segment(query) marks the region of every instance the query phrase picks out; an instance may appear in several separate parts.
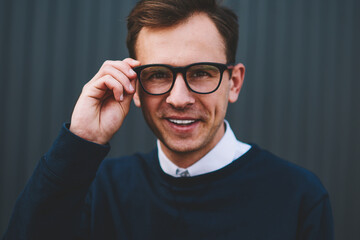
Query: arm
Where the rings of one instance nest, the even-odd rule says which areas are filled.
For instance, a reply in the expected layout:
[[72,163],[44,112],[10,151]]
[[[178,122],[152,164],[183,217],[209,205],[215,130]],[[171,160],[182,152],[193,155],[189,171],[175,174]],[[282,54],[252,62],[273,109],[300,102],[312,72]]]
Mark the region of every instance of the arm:
[[297,239],[302,240],[330,240],[334,239],[334,230],[332,213],[328,194],[327,196],[326,194],[319,202],[314,205],[306,215],[303,220],[301,226],[299,226],[299,233]]
[[61,130],[59,135],[52,147],[41,159],[23,191],[20,195],[17,201],[6,233],[4,239],[73,239],[80,221],[80,216],[84,200],[88,187],[95,175],[98,166],[109,150],[109,145],[100,145],[85,141],[74,135],[64,126]]
[[49,152],[39,162],[32,176],[17,201],[4,239],[74,239],[79,229],[84,201],[86,194],[100,163],[109,151],[109,145],[105,145],[120,127],[129,110],[132,97],[134,93],[136,74],[129,70],[140,63],[129,58],[123,61],[109,61],[105,62],[93,79],[85,85],[74,109],[70,126],[64,126]]

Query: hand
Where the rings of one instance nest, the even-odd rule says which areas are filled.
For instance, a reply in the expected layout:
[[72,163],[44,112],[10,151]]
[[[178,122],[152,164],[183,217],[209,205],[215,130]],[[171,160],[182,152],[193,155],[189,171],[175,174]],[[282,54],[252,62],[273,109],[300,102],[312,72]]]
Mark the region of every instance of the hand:
[[96,75],[84,86],[81,94],[75,106],[71,119],[70,131],[82,138],[100,144],[104,144],[108,142],[121,126],[125,117],[128,114],[132,97],[135,92],[137,75],[132,68],[140,65],[140,62],[133,59],[128,58],[121,61],[105,61]]

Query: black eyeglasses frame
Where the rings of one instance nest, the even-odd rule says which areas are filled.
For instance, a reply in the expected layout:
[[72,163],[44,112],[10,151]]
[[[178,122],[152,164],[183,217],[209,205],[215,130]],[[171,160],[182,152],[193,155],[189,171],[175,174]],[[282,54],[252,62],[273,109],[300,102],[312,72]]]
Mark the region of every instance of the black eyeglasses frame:
[[[142,88],[147,94],[152,95],[162,95],[167,93],[171,91],[175,83],[177,76],[178,73],[181,73],[186,84],[188,88],[189,89],[193,92],[197,93],[198,94],[209,94],[215,92],[219,87],[222,81],[223,74],[225,70],[230,70],[230,76],[232,75],[231,71],[233,67],[233,64],[226,64],[211,62],[198,62],[186,66],[180,67],[175,67],[170,65],[164,64],[151,64],[143,65],[136,67],[132,69],[137,73],[138,79]],[[191,67],[195,66],[197,65],[209,65],[214,66],[218,68],[220,72],[220,77],[219,82],[216,88],[213,90],[209,92],[199,92],[192,89],[189,84],[186,78],[186,74],[187,70]],[[163,93],[156,93],[158,94],[151,93],[146,90],[143,85],[140,77],[141,73],[142,70],[148,67],[153,67],[156,66],[165,67],[169,68],[172,71],[173,75],[173,81],[168,91],[167,91]]]

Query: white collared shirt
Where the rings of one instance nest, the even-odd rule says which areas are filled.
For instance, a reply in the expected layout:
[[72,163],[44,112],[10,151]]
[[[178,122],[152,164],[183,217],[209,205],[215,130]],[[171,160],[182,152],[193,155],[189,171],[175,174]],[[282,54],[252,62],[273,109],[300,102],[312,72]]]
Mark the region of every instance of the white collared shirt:
[[164,153],[161,148],[159,139],[157,140],[158,154],[160,165],[163,171],[167,174],[175,177],[190,176],[195,176],[199,175],[204,174],[218,170],[226,166],[247,152],[251,147],[250,145],[237,140],[228,122],[224,120],[226,127],[225,133],[224,135],[214,148],[198,161],[186,169],[180,168],[171,161]]

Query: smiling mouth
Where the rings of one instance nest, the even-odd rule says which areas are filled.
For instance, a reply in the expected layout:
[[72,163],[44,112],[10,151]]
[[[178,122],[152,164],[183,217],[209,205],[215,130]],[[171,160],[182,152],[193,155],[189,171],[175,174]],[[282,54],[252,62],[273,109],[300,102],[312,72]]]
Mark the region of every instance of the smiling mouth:
[[178,125],[189,125],[195,122],[195,120],[186,120],[172,119],[168,119],[170,122]]

